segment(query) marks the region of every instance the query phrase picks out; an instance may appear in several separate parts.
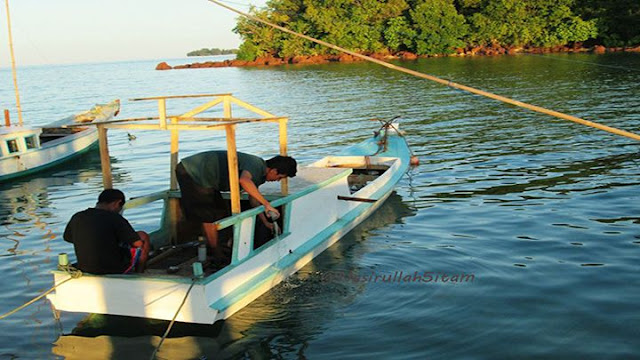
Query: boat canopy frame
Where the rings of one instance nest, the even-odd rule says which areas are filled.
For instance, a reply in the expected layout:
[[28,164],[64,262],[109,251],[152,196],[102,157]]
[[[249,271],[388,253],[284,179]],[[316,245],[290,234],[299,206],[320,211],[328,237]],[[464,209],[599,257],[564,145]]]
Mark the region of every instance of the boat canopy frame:
[[[241,213],[241,205],[236,138],[236,126],[241,124],[254,123],[277,123],[279,131],[279,154],[287,157],[287,127],[288,117],[277,116],[234,97],[230,92],[222,94],[205,94],[160,96],[128,99],[131,101],[158,101],[158,116],[121,119],[88,123],[80,125],[68,125],[63,127],[71,127],[93,125],[97,126],[103,185],[104,189],[113,188],[113,182],[109,152],[107,133],[109,129],[171,131],[170,148],[170,192],[178,192],[178,185],[175,169],[179,161],[179,134],[180,130],[191,131],[224,131],[226,135],[226,143],[228,162],[230,196],[232,216]],[[186,98],[214,98],[180,115],[169,115],[167,111],[167,100]],[[177,241],[177,222],[179,207],[178,199],[174,197],[169,197],[169,214],[170,222],[171,242]],[[232,105],[236,105],[257,115],[255,118],[234,118]],[[223,117],[197,117],[195,116],[218,105],[222,105]],[[288,194],[288,178],[280,180],[280,191],[284,197]]]

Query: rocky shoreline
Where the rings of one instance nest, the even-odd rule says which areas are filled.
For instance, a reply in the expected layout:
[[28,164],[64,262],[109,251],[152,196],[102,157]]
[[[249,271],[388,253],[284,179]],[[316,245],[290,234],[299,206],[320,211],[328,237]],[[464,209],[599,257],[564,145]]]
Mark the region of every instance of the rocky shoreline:
[[[258,58],[253,61],[234,60],[214,61],[171,66],[165,62],[161,62],[156,66],[156,70],[189,69],[208,68],[231,67],[266,66],[293,64],[322,64],[335,62],[348,63],[365,61],[361,59],[347,54],[335,55],[296,56],[287,58],[269,57],[264,57]],[[640,46],[630,47],[607,48],[603,46],[599,45],[587,48],[582,46],[582,44],[576,44],[572,46],[560,46],[549,48],[507,48],[497,45],[459,49],[453,54],[439,56],[481,56],[514,55],[520,53],[540,54],[551,53],[588,53],[601,54],[613,52],[635,52],[640,53]],[[399,52],[394,54],[386,53],[381,53],[365,54],[371,57],[383,60],[414,60],[420,58],[433,57],[435,56],[419,56],[415,54],[407,52]]]

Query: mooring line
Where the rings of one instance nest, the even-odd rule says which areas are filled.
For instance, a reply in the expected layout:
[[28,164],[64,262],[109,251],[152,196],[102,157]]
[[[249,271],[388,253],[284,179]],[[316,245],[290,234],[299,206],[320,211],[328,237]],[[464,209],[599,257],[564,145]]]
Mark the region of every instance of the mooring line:
[[640,72],[640,69],[622,66],[609,65],[605,64],[599,64],[594,62],[584,61],[572,59],[567,59],[561,58],[557,56],[550,56],[543,54],[537,54],[527,53],[526,55],[535,57],[539,57],[551,60],[568,62],[572,63],[576,63],[587,64],[596,66],[620,70]]
[[583,119],[573,116],[534,105],[529,104],[509,98],[446,80],[430,75],[412,70],[348,50],[333,44],[299,33],[293,31],[286,28],[241,11],[215,0],[207,0],[219,6],[227,9],[240,15],[296,36],[353,56],[381,65],[390,69],[402,72],[448,86],[469,92],[537,112],[553,116],[618,135],[640,141],[640,135],[627,131]]
[[174,324],[177,317],[185,303],[190,292],[198,279],[194,278],[181,303],[169,325],[161,339],[158,345],[155,349],[150,358],[150,360],[154,360],[156,357],[156,355],[172,328]]
[[66,268],[60,268],[65,271],[71,276],[69,278],[55,285],[48,290],[38,296],[18,307],[4,314],[0,315],[0,321],[11,315],[23,309],[41,299],[48,294],[52,292],[60,286],[69,281],[81,277],[82,275],[82,271],[75,269],[71,269],[71,266]]

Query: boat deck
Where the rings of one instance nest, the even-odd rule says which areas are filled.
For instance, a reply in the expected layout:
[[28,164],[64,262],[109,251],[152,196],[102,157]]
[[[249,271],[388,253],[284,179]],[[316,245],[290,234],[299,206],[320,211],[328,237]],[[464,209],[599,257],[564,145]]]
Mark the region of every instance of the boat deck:
[[[294,194],[329,180],[335,177],[340,177],[346,175],[345,172],[350,172],[352,169],[338,168],[308,167],[299,167],[296,177],[288,179],[289,185],[289,194]],[[281,196],[280,187],[279,182],[269,182],[260,186],[260,191],[265,195],[272,195]]]

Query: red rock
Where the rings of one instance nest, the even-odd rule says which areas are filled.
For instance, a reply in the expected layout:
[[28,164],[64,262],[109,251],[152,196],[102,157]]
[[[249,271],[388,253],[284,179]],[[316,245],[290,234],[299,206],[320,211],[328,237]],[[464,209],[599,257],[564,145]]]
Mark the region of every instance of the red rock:
[[156,66],[155,70],[169,70],[173,68],[165,62],[161,62]]
[[302,56],[298,55],[300,56],[295,56],[290,59],[290,63],[295,64],[305,63],[307,61],[308,57],[309,56]]
[[243,60],[239,60],[235,59],[236,60],[231,60],[229,66],[236,67],[241,67],[246,66],[248,62]]
[[350,62],[354,62],[358,60],[360,60],[359,59],[351,55],[346,54],[342,54],[337,57],[336,61],[341,62],[349,63]]
[[270,57],[265,63],[265,65],[273,66],[274,65],[281,65],[285,64],[285,63],[284,59],[280,58]]
[[250,62],[254,65],[266,65],[266,64],[268,61],[269,57],[258,57],[254,61]]
[[471,55],[475,55],[479,54],[482,50],[483,48],[481,46],[477,46],[472,48],[467,51],[467,54]]
[[592,52],[595,54],[604,54],[606,52],[606,48],[605,47],[601,45],[598,45],[593,47]]
[[410,52],[404,51],[398,54],[401,59],[406,60],[414,60],[418,59],[418,56],[415,54]]
[[383,53],[373,53],[368,56],[371,57],[375,59],[381,60],[385,60],[387,57],[387,55]]
[[321,64],[326,63],[329,61],[328,58],[325,57],[321,55],[317,55],[309,57],[309,63],[312,64]]

